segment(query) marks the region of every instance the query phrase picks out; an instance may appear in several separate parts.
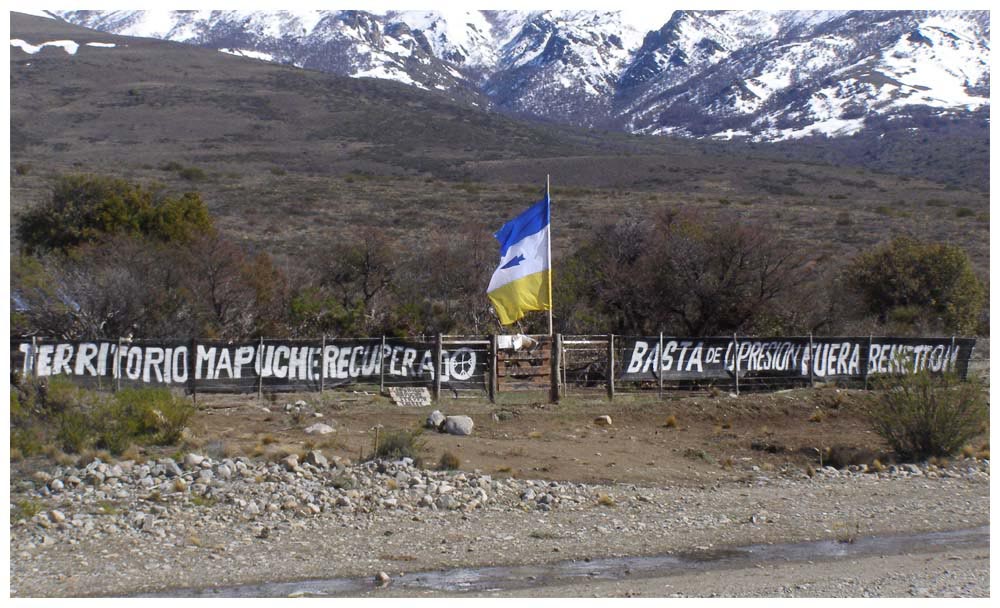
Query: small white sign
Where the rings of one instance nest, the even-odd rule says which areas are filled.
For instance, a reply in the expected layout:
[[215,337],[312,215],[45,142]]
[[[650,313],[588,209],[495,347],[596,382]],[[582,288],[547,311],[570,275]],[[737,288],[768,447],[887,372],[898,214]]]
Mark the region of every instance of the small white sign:
[[429,406],[432,404],[430,392],[426,387],[389,387],[389,395],[393,402],[399,406],[416,407]]

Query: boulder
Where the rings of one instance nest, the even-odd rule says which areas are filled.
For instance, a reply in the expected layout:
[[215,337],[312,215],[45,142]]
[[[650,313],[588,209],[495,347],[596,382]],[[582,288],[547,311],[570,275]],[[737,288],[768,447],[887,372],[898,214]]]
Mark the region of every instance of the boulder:
[[469,416],[447,416],[444,421],[442,428],[443,431],[449,434],[462,436],[471,434],[474,427],[474,422]]
[[323,435],[328,434],[334,432],[334,429],[330,426],[326,424],[322,423],[316,423],[304,429],[305,434],[318,434]]
[[313,450],[308,452],[305,458],[305,463],[312,465],[318,468],[329,468],[329,462],[320,450]]
[[292,472],[296,471],[299,467],[298,458],[298,454],[291,454],[281,460],[281,462],[287,470]]
[[446,416],[438,410],[434,410],[428,417],[426,421],[426,428],[439,429],[442,423],[446,421]]

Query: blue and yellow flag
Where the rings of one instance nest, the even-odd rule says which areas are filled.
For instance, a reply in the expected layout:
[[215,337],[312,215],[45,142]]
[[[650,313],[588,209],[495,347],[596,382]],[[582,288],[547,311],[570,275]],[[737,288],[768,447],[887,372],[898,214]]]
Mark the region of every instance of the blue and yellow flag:
[[488,298],[492,303],[502,325],[509,325],[524,317],[527,311],[542,311],[551,309],[550,252],[549,241],[550,200],[547,196],[506,224],[494,235],[500,243],[500,263],[493,275],[487,291]]

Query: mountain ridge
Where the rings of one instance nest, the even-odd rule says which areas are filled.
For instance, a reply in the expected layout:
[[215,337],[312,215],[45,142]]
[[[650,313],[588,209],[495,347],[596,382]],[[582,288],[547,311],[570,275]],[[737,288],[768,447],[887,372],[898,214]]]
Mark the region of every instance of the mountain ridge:
[[106,32],[162,38],[346,76],[389,79],[444,94],[455,100],[516,115],[582,126],[646,134],[777,142],[814,135],[847,136],[860,132],[870,118],[908,115],[912,107],[929,108],[942,116],[973,112],[989,105],[989,12],[981,11],[674,11],[660,27],[647,20],[645,33],[619,11],[456,11],[56,11],[56,18]]

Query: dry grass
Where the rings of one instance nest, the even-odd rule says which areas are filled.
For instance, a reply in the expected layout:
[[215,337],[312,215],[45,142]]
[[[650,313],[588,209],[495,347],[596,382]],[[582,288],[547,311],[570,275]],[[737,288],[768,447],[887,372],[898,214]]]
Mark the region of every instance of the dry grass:
[[445,451],[441,456],[438,465],[439,470],[457,470],[461,468],[461,460],[456,455],[449,451]]
[[147,460],[141,448],[135,444],[131,444],[121,453],[121,460],[131,460],[137,463],[143,463]]

